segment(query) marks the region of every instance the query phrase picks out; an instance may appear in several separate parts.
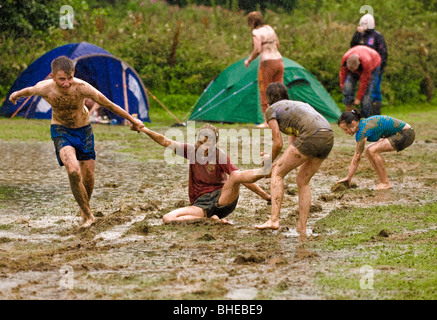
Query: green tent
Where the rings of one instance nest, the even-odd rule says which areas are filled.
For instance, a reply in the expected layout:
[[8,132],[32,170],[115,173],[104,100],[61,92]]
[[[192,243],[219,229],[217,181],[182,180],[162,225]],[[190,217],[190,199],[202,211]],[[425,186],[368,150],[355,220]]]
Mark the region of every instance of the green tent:
[[[259,58],[252,62],[248,68],[244,67],[244,59],[233,64],[227,68],[214,80],[209,85],[196,103],[188,120],[227,122],[258,123],[263,123],[263,115],[261,110],[257,79]],[[296,100],[308,103],[312,106],[330,122],[336,122],[341,113],[338,107],[331,97],[321,84],[304,67],[289,59],[283,58],[285,71],[284,76],[284,84],[287,86],[289,94],[291,100]]]

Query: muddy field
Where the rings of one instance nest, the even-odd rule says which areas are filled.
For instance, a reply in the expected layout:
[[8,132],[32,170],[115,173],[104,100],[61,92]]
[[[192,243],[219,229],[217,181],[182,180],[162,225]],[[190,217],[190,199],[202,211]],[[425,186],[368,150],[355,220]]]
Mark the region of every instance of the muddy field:
[[[324,235],[318,233],[315,223],[337,208],[391,204],[421,204],[435,201],[437,197],[435,161],[427,157],[436,153],[437,139],[418,137],[414,145],[399,154],[390,153],[385,158],[394,189],[383,191],[372,191],[377,178],[366,158],[362,160],[355,181],[356,189],[331,191],[335,181],[345,176],[354,146],[353,138],[336,131],[336,142],[332,153],[312,180],[313,204],[308,224],[311,234],[308,239],[299,239],[294,232],[297,220],[297,196],[294,171],[285,178],[286,192],[281,213],[281,228],[277,231],[259,231],[252,226],[267,220],[271,207],[264,201],[243,187],[237,209],[229,218],[233,226],[207,221],[163,225],[161,219],[164,214],[176,208],[188,205],[188,169],[186,164],[170,165],[158,160],[141,161],[128,153],[121,153],[116,141],[101,141],[96,134],[96,183],[91,205],[98,222],[83,233],[78,230],[79,211],[71,193],[65,170],[58,166],[51,142],[0,142],[1,158],[0,183],[0,299],[325,299],[324,291],[315,282],[315,273],[324,271],[327,263],[360,253],[353,250],[335,252],[315,251],[307,246]],[[268,180],[262,180],[258,184],[268,191],[270,185]]]

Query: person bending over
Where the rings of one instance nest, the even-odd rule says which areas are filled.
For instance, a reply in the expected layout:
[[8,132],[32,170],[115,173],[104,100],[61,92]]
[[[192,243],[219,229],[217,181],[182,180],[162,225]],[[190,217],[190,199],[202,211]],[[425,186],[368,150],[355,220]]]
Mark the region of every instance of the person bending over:
[[[362,154],[364,151],[379,179],[379,183],[374,188],[375,190],[388,189],[392,187],[387,174],[384,160],[380,153],[396,151],[399,152],[412,144],[415,138],[415,133],[412,127],[405,122],[385,115],[377,115],[363,119],[359,110],[344,111],[338,121],[339,127],[347,134],[352,136],[355,135],[356,143],[355,153],[350,164],[348,173],[346,178],[340,180],[336,183],[346,183],[350,186],[352,178],[357,170]],[[373,142],[365,149],[366,141]]]
[[310,105],[302,102],[289,100],[287,89],[282,83],[276,82],[269,85],[266,92],[267,99],[269,106],[266,112],[267,122],[272,131],[273,144],[271,162],[275,161],[283,147],[281,132],[289,136],[290,144],[285,151],[273,165],[271,176],[271,217],[267,222],[255,227],[259,229],[279,229],[279,218],[284,192],[284,177],[295,168],[300,167],[296,180],[298,188],[299,214],[298,226],[296,231],[301,234],[306,234],[306,225],[311,203],[311,194],[310,181],[332,149],[334,141],[334,134],[328,121]]

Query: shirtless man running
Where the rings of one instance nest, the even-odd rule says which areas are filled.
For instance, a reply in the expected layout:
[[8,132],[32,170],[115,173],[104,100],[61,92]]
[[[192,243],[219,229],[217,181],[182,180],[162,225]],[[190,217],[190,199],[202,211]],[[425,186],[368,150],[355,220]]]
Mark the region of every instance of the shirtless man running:
[[52,69],[51,79],[40,81],[34,86],[25,88],[11,94],[9,100],[15,104],[19,98],[35,95],[42,96],[52,107],[51,134],[56,150],[56,155],[60,166],[65,166],[68,176],[72,192],[80,208],[82,220],[81,228],[88,228],[95,220],[90,208],[90,200],[94,186],[95,153],[94,148],[94,137],[87,108],[85,107],[84,100],[90,98],[100,105],[131,122],[134,130],[139,131],[145,126],[140,120],[134,118],[123,109],[106,98],[102,93],[86,82],[74,77],[75,70],[73,61],[64,55],[53,60],[51,65]]
[[266,89],[269,84],[273,82],[279,82],[283,83],[284,71],[282,56],[279,51],[279,40],[274,30],[271,26],[264,23],[262,13],[255,11],[248,14],[248,23],[252,30],[253,50],[248,58],[243,62],[247,68],[253,60],[260,56],[260,63],[258,73],[258,82],[261,102],[261,106],[264,117],[264,122],[257,127],[261,128],[266,128],[268,127],[265,115],[268,105],[266,97]]

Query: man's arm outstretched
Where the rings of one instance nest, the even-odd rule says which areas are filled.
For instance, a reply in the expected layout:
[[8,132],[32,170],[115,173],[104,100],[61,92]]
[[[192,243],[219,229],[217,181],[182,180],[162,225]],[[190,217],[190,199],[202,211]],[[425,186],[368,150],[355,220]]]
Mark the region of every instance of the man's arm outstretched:
[[[169,147],[174,150],[175,149],[180,146],[180,143],[167,138],[163,135],[151,130],[147,127],[143,127],[140,131],[145,133],[153,140],[157,143],[164,147]],[[134,130],[132,127],[131,125],[131,129]]]
[[133,126],[131,129],[139,132],[144,126],[143,122],[141,120],[133,118],[129,113],[119,106],[111,101],[104,95],[99,91],[89,84],[84,82],[81,87],[82,93],[85,97],[90,98],[98,104],[129,121],[130,121]]
[[14,92],[9,96],[9,100],[14,104],[16,104],[16,103],[19,98],[32,96],[35,95],[44,95],[44,90],[46,82],[47,81],[43,81],[39,82],[34,86],[27,87],[20,90]]

